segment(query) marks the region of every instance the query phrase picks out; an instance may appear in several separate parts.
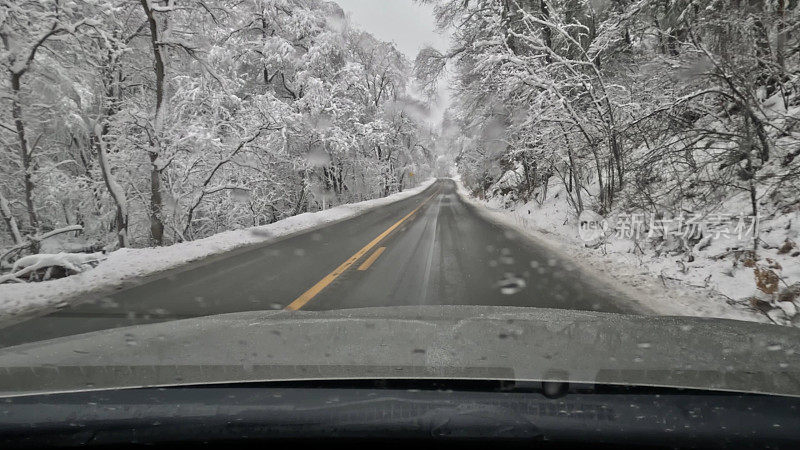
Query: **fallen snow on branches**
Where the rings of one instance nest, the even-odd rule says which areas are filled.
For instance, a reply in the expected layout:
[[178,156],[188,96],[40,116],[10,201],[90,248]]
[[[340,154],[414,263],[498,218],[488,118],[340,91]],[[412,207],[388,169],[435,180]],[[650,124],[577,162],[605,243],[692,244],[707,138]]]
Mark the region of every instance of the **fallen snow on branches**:
[[85,269],[93,267],[98,263],[106,258],[106,255],[101,252],[93,253],[62,253],[53,254],[39,254],[29,255],[21,258],[15,262],[10,273],[0,277],[0,284],[11,281],[16,282],[26,282],[21,278],[43,269],[47,269],[42,279],[46,280],[50,278],[49,272],[54,268],[58,267],[75,274],[83,272]]

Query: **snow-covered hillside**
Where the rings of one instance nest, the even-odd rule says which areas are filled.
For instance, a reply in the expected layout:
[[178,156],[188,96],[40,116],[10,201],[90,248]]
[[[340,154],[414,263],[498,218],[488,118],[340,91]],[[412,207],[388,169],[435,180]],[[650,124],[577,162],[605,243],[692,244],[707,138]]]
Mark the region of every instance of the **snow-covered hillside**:
[[[734,239],[721,239],[694,253],[694,260],[688,263],[682,255],[656,254],[651,250],[643,250],[643,244],[611,234],[599,245],[588,247],[580,236],[578,219],[564,199],[563,186],[553,185],[551,198],[541,205],[534,201],[523,203],[509,203],[502,195],[486,200],[476,199],[464,187],[461,194],[477,204],[489,208],[494,219],[528,234],[538,241],[547,243],[599,275],[603,279],[609,280],[638,300],[660,314],[726,318],[784,324],[797,323],[796,309],[799,302],[778,302],[758,289],[752,267],[746,267],[742,261],[736,263],[735,257],[727,249],[740,243]],[[781,265],[782,291],[787,292],[786,287],[800,281],[800,271],[795,252],[781,252],[781,248],[772,248],[768,256]],[[776,242],[785,236],[797,236],[797,224],[788,229],[777,227],[778,221],[769,221],[763,225],[772,230],[765,239]],[[782,218],[785,227],[787,219],[794,225],[800,218],[795,212],[794,219]]]

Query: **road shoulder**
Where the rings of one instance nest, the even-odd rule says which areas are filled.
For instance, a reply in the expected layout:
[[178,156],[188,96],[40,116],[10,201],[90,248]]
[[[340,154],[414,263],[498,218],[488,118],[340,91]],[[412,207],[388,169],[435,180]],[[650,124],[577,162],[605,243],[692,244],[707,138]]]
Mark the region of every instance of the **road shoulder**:
[[648,270],[640,265],[627,264],[604,255],[598,250],[586,248],[554,233],[545,233],[535,227],[516,211],[491,209],[482,201],[471,196],[459,179],[453,178],[458,187],[458,194],[464,202],[474,206],[477,212],[487,219],[516,231],[536,243],[554,252],[571,261],[589,276],[611,285],[632,301],[637,303],[646,314],[677,316],[690,316],[723,318],[767,323],[771,323],[768,318],[749,309],[729,304],[726,298],[713,290],[695,287],[680,283],[668,282],[652,275]]

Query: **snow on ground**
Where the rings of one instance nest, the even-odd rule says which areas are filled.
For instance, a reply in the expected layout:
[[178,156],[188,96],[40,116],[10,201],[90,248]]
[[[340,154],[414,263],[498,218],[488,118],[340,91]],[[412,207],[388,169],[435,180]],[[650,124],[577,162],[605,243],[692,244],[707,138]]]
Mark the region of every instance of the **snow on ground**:
[[[633,252],[633,242],[615,238],[599,248],[587,248],[579,237],[577,222],[567,203],[559,200],[558,187],[554,187],[547,195],[551,200],[540,206],[534,201],[520,205],[509,205],[502,196],[485,201],[473,198],[457,177],[460,194],[464,200],[483,207],[489,218],[522,232],[543,245],[572,259],[579,267],[607,282],[657,315],[700,316],[783,324],[786,320],[774,314],[772,319],[752,308],[745,297],[758,295],[752,270],[741,265],[730,274],[731,259],[711,260],[709,256],[724,252],[725,241],[717,241],[697,255],[694,263],[683,273],[684,267],[676,262],[678,257],[661,257]],[[783,268],[792,267],[795,272],[799,271],[800,260],[787,261]],[[767,233],[766,239],[780,240],[784,233],[778,233],[773,236]],[[761,229],[781,229],[776,223]],[[791,278],[797,281],[800,277],[792,271]],[[781,220],[792,222],[788,215]],[[800,223],[795,212],[795,224]]]
[[212,256],[246,246],[265,243],[297,233],[307,231],[357,216],[369,210],[407,198],[420,193],[434,182],[433,178],[416,187],[383,198],[338,206],[327,210],[297,215],[268,225],[225,232],[203,239],[164,247],[136,249],[125,248],[114,251],[95,268],[73,276],[44,282],[0,285],[0,321],[3,316],[32,313],[36,310],[61,306],[88,296],[102,295],[140,282],[142,278]]

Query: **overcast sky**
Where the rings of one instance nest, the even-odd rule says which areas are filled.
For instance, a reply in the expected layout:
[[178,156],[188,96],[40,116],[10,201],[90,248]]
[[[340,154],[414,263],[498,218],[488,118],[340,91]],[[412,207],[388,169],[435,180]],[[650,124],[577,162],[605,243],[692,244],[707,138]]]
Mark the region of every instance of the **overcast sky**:
[[[340,5],[347,14],[354,25],[372,34],[381,40],[394,42],[397,48],[405,54],[413,62],[418,52],[423,46],[430,45],[442,51],[446,50],[448,46],[448,36],[437,33],[435,26],[431,5],[421,5],[411,0],[332,0]],[[440,100],[437,104],[432,105],[432,122],[437,123],[441,121],[444,110],[450,102],[449,98],[451,94],[446,88],[447,80],[440,80],[439,86]]]
[[436,32],[431,5],[421,5],[411,0],[335,0],[349,15],[351,20],[354,24],[382,40],[394,42],[399,50],[403,52],[413,61],[419,49],[428,44],[445,51],[447,44],[447,38]]

